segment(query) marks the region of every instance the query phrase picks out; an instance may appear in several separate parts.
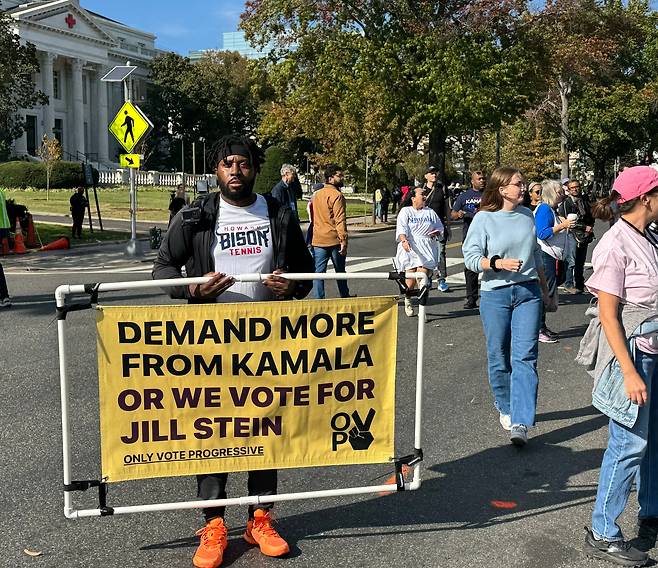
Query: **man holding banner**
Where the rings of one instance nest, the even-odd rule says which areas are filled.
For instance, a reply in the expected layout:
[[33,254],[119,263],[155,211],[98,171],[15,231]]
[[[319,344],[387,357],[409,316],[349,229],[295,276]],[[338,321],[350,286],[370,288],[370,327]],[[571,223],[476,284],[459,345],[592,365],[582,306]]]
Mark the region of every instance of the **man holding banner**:
[[[311,291],[311,281],[291,281],[279,275],[285,272],[314,272],[314,263],[306,245],[299,225],[292,210],[270,197],[253,193],[254,182],[264,158],[261,149],[249,138],[232,135],[221,138],[215,147],[216,170],[220,191],[201,198],[175,215],[163,241],[153,268],[153,279],[181,278],[181,267],[186,266],[187,277],[209,276],[210,280],[204,284],[171,288],[171,296],[191,303],[246,302],[304,298]],[[227,530],[224,524],[224,507],[209,507],[204,510],[206,526],[196,533],[202,538],[192,561],[197,568],[216,568],[222,563],[223,553],[227,546]],[[263,554],[270,556],[280,556],[289,552],[289,546],[273,527],[269,512],[273,504],[261,504],[258,509],[250,505],[245,541],[258,546]],[[198,496],[203,499],[226,499],[227,473],[197,475]],[[248,484],[249,495],[274,495],[277,491],[277,469],[249,471]],[[273,273],[262,282],[236,282],[232,275],[246,273]]]

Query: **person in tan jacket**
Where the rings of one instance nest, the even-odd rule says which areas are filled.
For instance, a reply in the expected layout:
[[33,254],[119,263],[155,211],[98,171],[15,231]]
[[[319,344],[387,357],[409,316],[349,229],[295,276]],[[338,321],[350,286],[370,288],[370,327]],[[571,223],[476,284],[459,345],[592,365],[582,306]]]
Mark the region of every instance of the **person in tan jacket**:
[[[331,258],[336,273],[345,273],[345,265],[348,242],[345,199],[340,190],[344,182],[344,175],[342,169],[334,164],[330,164],[325,171],[325,186],[313,195],[313,233],[312,244],[314,252],[315,266],[315,273],[326,273],[329,258]],[[324,280],[314,280],[314,290],[316,298],[321,299],[325,298]],[[336,280],[337,286],[341,297],[350,297],[347,280]]]

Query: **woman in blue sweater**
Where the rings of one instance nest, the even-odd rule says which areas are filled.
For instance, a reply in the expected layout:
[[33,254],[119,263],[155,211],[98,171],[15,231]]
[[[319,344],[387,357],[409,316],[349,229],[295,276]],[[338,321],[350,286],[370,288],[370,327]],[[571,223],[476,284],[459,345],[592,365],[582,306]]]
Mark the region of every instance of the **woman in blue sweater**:
[[528,209],[521,206],[526,188],[523,177],[517,169],[497,168],[490,177],[480,205],[480,209],[473,219],[463,246],[465,266],[471,271],[482,273],[480,313],[486,339],[489,380],[502,427],[510,432],[510,441],[520,447],[527,443],[529,427],[534,426],[538,380],[537,370],[538,334],[541,316],[542,296],[547,300],[548,294],[543,271],[541,251],[536,239],[534,217]]

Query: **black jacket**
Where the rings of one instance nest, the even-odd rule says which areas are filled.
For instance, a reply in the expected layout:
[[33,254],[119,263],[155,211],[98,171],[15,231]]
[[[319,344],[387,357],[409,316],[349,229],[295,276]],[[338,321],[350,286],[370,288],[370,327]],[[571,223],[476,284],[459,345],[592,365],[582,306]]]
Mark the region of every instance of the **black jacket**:
[[[595,223],[591,210],[591,205],[587,197],[581,195],[575,200],[568,196],[558,205],[558,214],[566,218],[568,214],[574,213],[578,215],[575,226],[571,230],[578,243],[589,242],[594,238],[593,232],[585,233],[585,226],[593,227]],[[577,201],[580,200],[580,207]]]
[[[169,279],[182,277],[181,268],[185,265],[187,277],[198,277],[216,270],[212,250],[220,196],[220,192],[215,192],[194,201],[190,206],[184,208],[175,215],[163,240],[151,274],[154,279]],[[289,272],[307,273],[315,271],[314,262],[306,245],[301,229],[289,207],[282,206],[268,194],[264,194],[267,203],[274,249],[274,267]],[[205,300],[191,297],[187,285],[169,289],[170,297],[178,299],[186,299],[191,303],[215,302],[215,299]],[[297,281],[293,294],[294,298],[301,299],[308,295],[312,286],[312,281]],[[185,212],[191,217],[190,213],[196,213],[194,221],[183,221]],[[217,267],[217,271],[221,271],[221,267]]]

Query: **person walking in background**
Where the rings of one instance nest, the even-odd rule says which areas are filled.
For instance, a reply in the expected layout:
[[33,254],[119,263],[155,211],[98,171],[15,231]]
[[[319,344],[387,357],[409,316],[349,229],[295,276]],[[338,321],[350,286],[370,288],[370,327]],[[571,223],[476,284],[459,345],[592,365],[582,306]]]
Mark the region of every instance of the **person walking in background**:
[[173,217],[184,207],[189,204],[189,198],[186,192],[185,188],[183,184],[178,184],[177,189],[172,194],[169,206],[170,215],[169,224],[170,224]]
[[541,251],[536,239],[534,218],[528,209],[521,206],[525,190],[524,180],[520,172],[514,168],[503,167],[495,170],[489,179],[480,204],[480,210],[471,223],[463,247],[465,265],[474,272],[483,273],[480,312],[486,342],[489,380],[501,426],[510,433],[510,441],[517,446],[524,446],[528,439],[528,428],[534,425],[535,421],[538,380],[537,370],[538,336],[541,317],[542,296],[546,302],[548,293],[543,272]]
[[282,205],[290,207],[299,222],[299,216],[297,208],[297,194],[295,181],[297,180],[297,173],[295,167],[289,164],[283,164],[280,169],[281,179],[271,190],[272,196]]
[[70,210],[73,222],[72,229],[72,238],[82,238],[82,226],[84,221],[84,217],[88,204],[88,202],[84,194],[84,187],[78,187],[70,199]]
[[[604,234],[592,254],[593,273],[586,283],[587,289],[598,298],[598,317],[593,319],[582,341],[577,361],[592,369],[595,381],[592,396],[593,405],[610,418],[608,442],[602,461],[591,529],[586,529],[584,549],[588,556],[625,566],[643,566],[648,559],[647,551],[655,546],[658,532],[658,396],[658,241],[646,228],[658,219],[658,172],[651,167],[639,166],[625,169],[615,180],[611,196],[594,204],[594,217],[608,220],[613,214],[610,204],[616,201],[622,218]],[[617,520],[626,508],[634,480],[639,504],[638,523],[638,537],[631,543],[625,540]]]
[[[471,223],[480,206],[483,191],[486,185],[486,178],[481,171],[475,171],[471,173],[471,188],[457,196],[452,206],[451,217],[454,220],[463,220],[463,240],[465,240]],[[465,267],[464,271],[466,288],[466,302],[463,308],[468,310],[477,308],[477,303],[479,295],[478,285],[479,283],[479,274]]]
[[589,244],[594,240],[594,220],[589,199],[581,191],[581,184],[576,180],[570,180],[567,185],[567,193],[565,198],[559,206],[558,211],[563,218],[575,218],[575,222],[569,232],[570,242],[569,253],[565,259],[566,269],[566,276],[563,288],[568,292],[582,294],[584,290],[584,268]]
[[375,215],[375,219],[380,219],[381,221],[381,206],[382,194],[382,190],[378,188],[378,189],[375,190],[374,195]]
[[534,212],[537,207],[542,203],[542,186],[540,182],[532,182],[528,185],[528,189],[524,197],[524,201],[523,205],[529,209]]
[[446,281],[447,275],[446,247],[450,236],[450,230],[448,222],[449,214],[449,199],[443,186],[437,178],[438,174],[438,169],[433,166],[429,166],[426,171],[425,176],[425,184],[423,187],[427,198],[426,202],[427,206],[433,209],[441,221],[444,227],[444,231],[440,239],[441,247],[439,254],[439,263],[437,271],[438,282],[437,289],[442,292],[449,292],[449,287]]
[[388,188],[382,189],[382,194],[380,204],[380,220],[385,223],[388,222],[388,209],[391,198],[391,194]]
[[[330,257],[336,273],[345,273],[345,266],[348,244],[348,237],[346,219],[346,204],[345,199],[340,190],[343,186],[344,176],[342,169],[333,163],[325,169],[325,185],[313,195],[313,234],[312,243],[315,261],[315,273],[325,274]],[[319,299],[325,299],[325,280],[314,280],[314,289],[315,297]],[[347,280],[336,280],[340,296],[345,298],[350,296]]]
[[395,186],[391,192],[392,200],[392,213],[397,213],[402,199],[402,192],[399,186]]
[[[402,207],[397,218],[396,237],[398,244],[395,264],[398,271],[403,272],[424,272],[430,276],[438,264],[440,245],[438,239],[441,235],[444,228],[437,214],[430,208],[426,206],[426,198],[422,188],[418,187],[409,192],[410,199],[403,203],[408,204]],[[410,317],[414,315],[410,295],[406,294],[404,299],[406,315]],[[407,279],[406,284],[408,291],[414,290],[419,282],[415,279]]]
[[556,214],[556,209],[564,198],[563,189],[556,180],[543,180],[542,185],[542,203],[534,210],[537,239],[540,247],[550,301],[542,310],[539,341],[543,343],[557,343],[560,337],[546,326],[546,310],[557,311],[558,300],[557,296],[559,263],[564,264],[564,260],[568,252],[569,243],[568,238],[568,231],[574,224],[573,220],[566,219],[562,220]]

